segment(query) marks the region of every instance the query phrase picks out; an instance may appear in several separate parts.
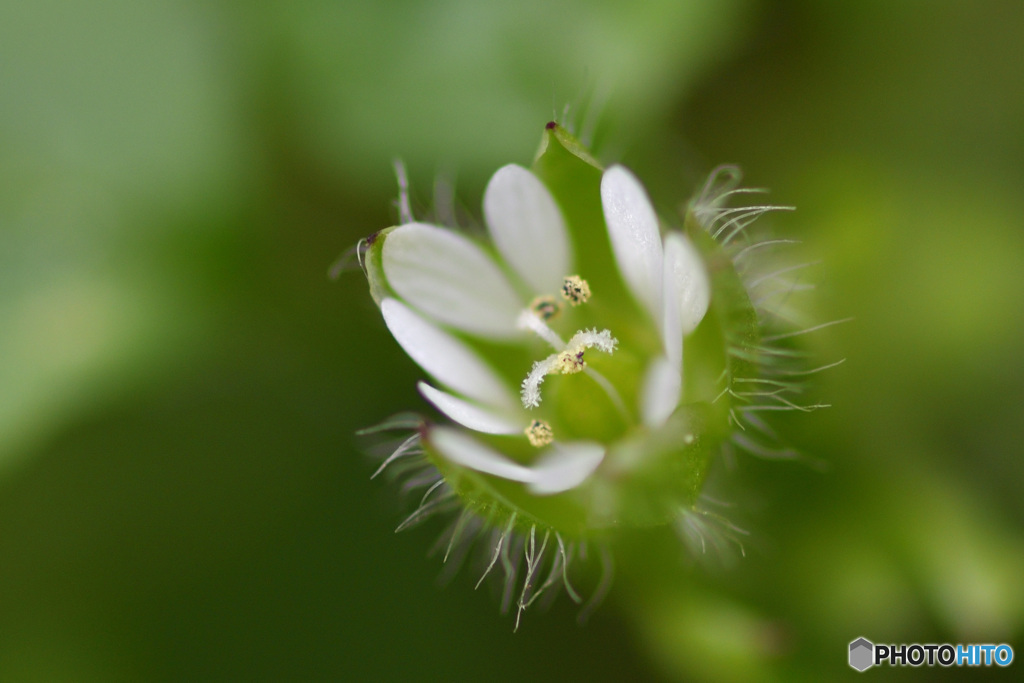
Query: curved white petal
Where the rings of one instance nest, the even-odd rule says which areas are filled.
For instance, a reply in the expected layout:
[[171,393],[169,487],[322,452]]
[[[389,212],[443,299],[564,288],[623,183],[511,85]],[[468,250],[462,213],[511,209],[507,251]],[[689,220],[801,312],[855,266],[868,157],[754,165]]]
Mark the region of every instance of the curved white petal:
[[679,373],[682,368],[683,325],[679,301],[679,291],[676,285],[676,265],[680,257],[680,246],[677,234],[671,233],[666,236],[664,245],[663,284],[663,307],[662,332],[664,350],[668,360]]
[[396,340],[410,357],[428,373],[444,385],[457,392],[487,405],[513,409],[517,400],[502,380],[471,350],[464,344],[425,320],[396,299],[386,298],[381,303],[381,312],[387,326]]
[[648,368],[642,386],[640,402],[641,413],[644,424],[653,428],[662,425],[675,410],[680,399],[682,378],[680,370],[675,367],[671,361],[664,357],[654,359]]
[[431,430],[428,437],[429,442],[435,447],[446,460],[479,472],[518,482],[533,482],[536,478],[535,473],[530,469],[513,461],[455,429],[438,427]]
[[455,422],[475,431],[493,434],[513,434],[522,433],[526,420],[519,424],[507,417],[463,400],[446,392],[437,389],[425,383],[419,382],[418,387],[422,395],[441,412]]
[[601,182],[601,196],[605,219],[608,228],[611,244],[621,275],[637,300],[642,303],[660,326],[662,315],[662,242],[657,217],[644,189],[638,179],[624,167],[616,165],[610,167],[604,172]]
[[449,230],[422,223],[411,223],[399,227],[387,235],[383,246],[382,263],[388,283],[403,299],[437,320],[467,332],[490,338],[507,338],[521,334],[516,325],[517,317],[523,307],[522,302],[500,270],[482,250],[466,238]]
[[562,444],[555,443],[546,451],[532,468],[536,478],[527,486],[531,492],[538,495],[550,495],[566,491],[580,485],[593,473],[603,460],[605,453],[604,447],[598,443],[586,442],[571,442]]
[[500,253],[536,294],[557,292],[562,287],[562,280],[571,270],[571,258],[568,234],[560,209],[548,189],[532,172],[518,165],[510,164],[499,169],[491,178],[484,194],[483,207],[490,234]]
[[[673,294],[678,301],[680,323],[682,335],[688,334],[696,328],[706,313],[710,302],[711,290],[710,279],[700,253],[690,240],[681,233],[673,232],[665,236],[665,287],[674,289]],[[666,291],[666,300],[670,294]]]
[[428,441],[448,461],[482,473],[527,484],[530,491],[537,495],[550,495],[566,491],[580,485],[593,473],[603,460],[605,452],[604,447],[599,444],[590,442],[577,442],[554,445],[548,448],[533,467],[521,465],[456,429],[441,427],[436,427],[429,432]]

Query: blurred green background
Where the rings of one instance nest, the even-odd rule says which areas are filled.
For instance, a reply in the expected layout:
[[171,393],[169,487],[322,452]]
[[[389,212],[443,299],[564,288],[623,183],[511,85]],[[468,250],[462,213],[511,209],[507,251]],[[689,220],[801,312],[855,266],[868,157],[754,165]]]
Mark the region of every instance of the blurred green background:
[[[1024,617],[1024,89],[1024,2],[763,0],[479,3],[472,0],[284,3],[7,0],[0,4],[0,681],[352,680],[817,680],[848,674],[847,642],[1020,642]],[[736,161],[776,202],[800,207],[774,222],[816,266],[818,319],[856,318],[805,339],[820,358],[848,362],[818,377],[818,392],[833,408],[786,422],[787,435],[826,468],[740,457],[720,474],[737,523],[751,530],[745,561],[695,564],[661,535],[620,547],[616,583],[604,607],[582,629],[568,600],[528,614],[519,633],[465,574],[439,588],[440,559],[425,557],[441,526],[393,535],[405,507],[372,473],[352,433],[400,410],[423,407],[413,388],[419,372],[390,339],[357,272],[329,281],[329,263],[356,240],[396,221],[391,159],[405,159],[421,211],[437,175],[454,179],[461,203],[475,215],[489,173],[507,162],[529,163],[545,124],[567,102],[596,117],[602,159],[632,165],[662,207],[687,199],[715,164]],[[963,677],[978,671],[892,669],[868,674],[890,678]]]

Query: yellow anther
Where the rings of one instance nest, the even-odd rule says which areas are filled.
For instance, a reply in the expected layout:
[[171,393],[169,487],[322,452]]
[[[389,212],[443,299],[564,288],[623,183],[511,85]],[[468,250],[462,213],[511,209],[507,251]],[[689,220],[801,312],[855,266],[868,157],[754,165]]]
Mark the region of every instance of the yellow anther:
[[583,304],[589,299],[591,292],[588,283],[577,275],[572,275],[564,277],[562,288],[562,295],[573,307]]
[[558,354],[556,367],[561,374],[574,374],[580,372],[587,366],[584,357],[585,347],[577,347],[565,351]]
[[535,419],[531,423],[524,431],[531,445],[538,448],[548,445],[553,441],[553,432],[549,424],[544,421]]
[[548,321],[558,315],[562,309],[553,296],[539,296],[532,301],[530,305],[530,310],[539,318],[544,321]]

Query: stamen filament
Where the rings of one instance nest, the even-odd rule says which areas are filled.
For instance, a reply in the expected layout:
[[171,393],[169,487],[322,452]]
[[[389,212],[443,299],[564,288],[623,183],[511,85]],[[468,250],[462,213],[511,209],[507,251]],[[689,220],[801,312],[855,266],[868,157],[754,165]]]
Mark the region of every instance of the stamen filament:
[[522,312],[517,321],[517,326],[521,329],[527,329],[533,332],[557,350],[565,349],[565,342],[531,310],[527,309]]

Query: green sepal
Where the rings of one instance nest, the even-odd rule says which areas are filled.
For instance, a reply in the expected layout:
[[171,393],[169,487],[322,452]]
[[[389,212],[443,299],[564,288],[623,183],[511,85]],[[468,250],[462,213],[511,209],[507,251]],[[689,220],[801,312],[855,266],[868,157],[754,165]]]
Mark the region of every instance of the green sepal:
[[722,331],[719,346],[727,351],[725,361],[726,379],[730,384],[735,377],[754,378],[760,376],[759,365],[761,330],[757,312],[750,298],[747,289],[725,249],[708,234],[699,223],[692,209],[687,213],[685,224],[686,231],[703,256],[712,285],[712,294],[708,313],[702,325],[717,322],[717,327]]
[[[524,531],[534,525],[554,530],[570,538],[589,537],[594,528],[589,510],[589,497],[585,486],[554,495],[537,496],[529,492],[523,484],[478,472],[449,462],[432,446],[428,429],[422,442],[426,455],[442,474],[446,482],[459,497],[463,505],[495,527],[504,528],[515,514],[514,528]],[[475,438],[491,445],[513,459],[524,460],[516,451],[524,449],[525,440],[475,434]]]
[[618,271],[605,222],[600,191],[603,168],[577,139],[558,124],[549,123],[543,133],[540,148],[533,164],[533,171],[545,184],[556,200],[566,221],[575,254],[575,266],[579,274],[588,281],[594,293],[593,299],[584,309],[599,310],[603,326],[614,330],[623,347],[629,346],[651,353],[656,351],[660,342],[649,334],[656,329],[647,312],[640,307],[626,289]]
[[719,439],[707,432],[707,404],[693,404],[680,407],[666,423],[657,429],[638,428],[635,433],[615,444],[608,453],[598,476],[588,483],[588,495],[594,504],[590,523],[596,527],[649,527],[668,523],[677,518],[681,509],[692,506],[700,492]]
[[[576,489],[549,496],[534,496],[521,484],[451,464],[432,447],[428,433],[423,442],[426,453],[465,505],[498,528],[507,524],[514,513],[517,526],[527,529],[533,524],[552,529],[573,538],[585,537],[622,527],[646,527],[667,524],[678,518],[680,511],[696,504],[713,456],[726,434],[727,424],[718,417],[716,407],[702,402],[680,407],[666,423],[656,430],[641,427],[612,446],[597,473]],[[490,442],[515,460],[516,448],[510,439],[503,445],[496,445],[503,437],[494,437]]]
[[548,151],[551,144],[556,143],[568,152],[582,161],[594,167],[600,172],[604,170],[602,166],[583,144],[563,127],[553,121],[547,124],[539,147],[534,160],[535,169],[538,162]]
[[371,296],[379,308],[383,299],[394,295],[388,283],[382,264],[382,252],[384,243],[389,233],[395,230],[397,226],[393,226],[379,231],[366,238],[364,245],[360,245],[362,252],[361,264],[368,283]]

